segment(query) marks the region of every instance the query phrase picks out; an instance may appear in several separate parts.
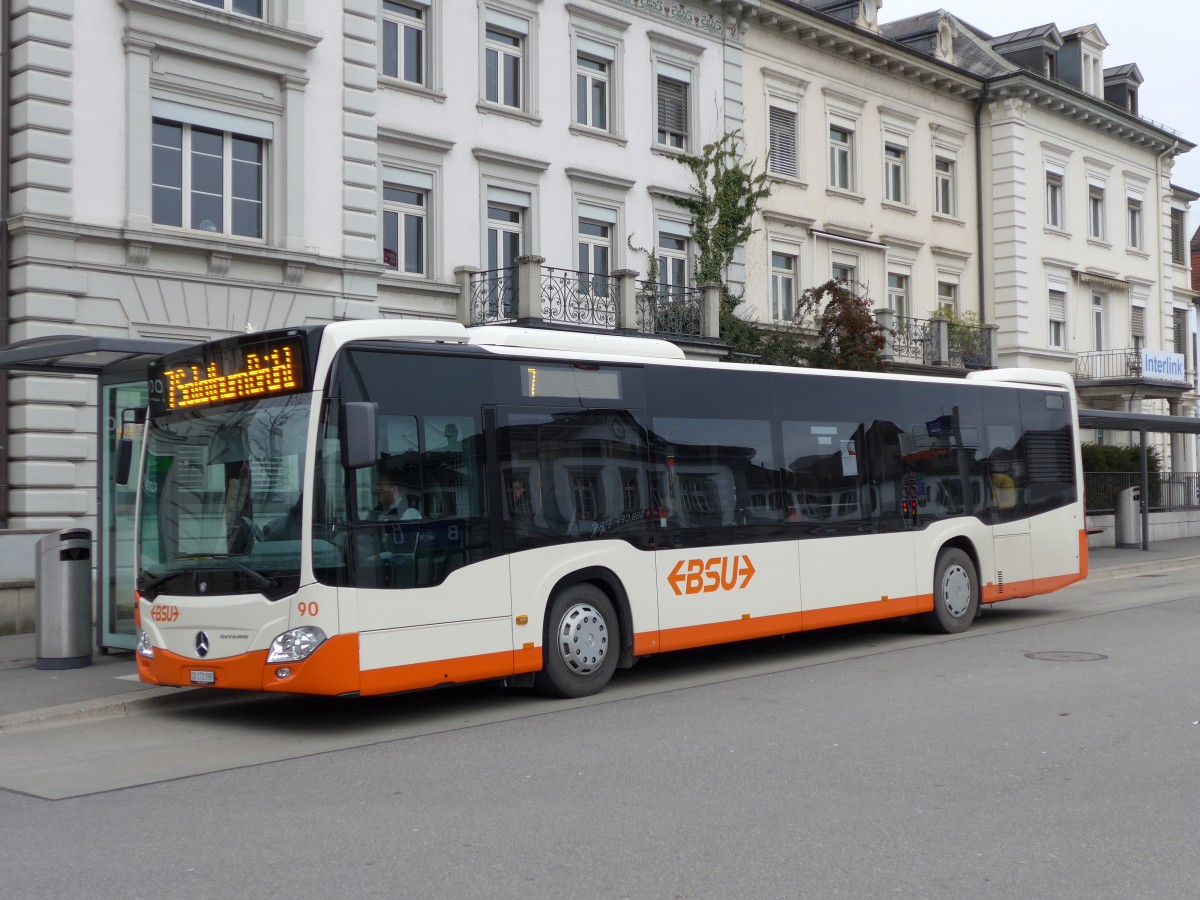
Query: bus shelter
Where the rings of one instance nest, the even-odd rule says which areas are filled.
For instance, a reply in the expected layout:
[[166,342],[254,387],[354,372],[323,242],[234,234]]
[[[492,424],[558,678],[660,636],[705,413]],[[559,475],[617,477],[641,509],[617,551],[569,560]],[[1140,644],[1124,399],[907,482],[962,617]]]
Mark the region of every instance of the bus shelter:
[[153,359],[193,343],[161,339],[58,335],[15,342],[0,350],[0,371],[29,375],[86,376],[97,378],[97,480],[96,570],[96,642],[99,649],[133,649],[136,641],[134,622],[134,509],[137,484],[118,485],[113,478],[118,442],[122,437],[136,437],[144,418],[136,413],[147,405],[147,364]]
[[1140,480],[1141,546],[1142,550],[1149,550],[1149,509],[1150,485],[1147,456],[1147,435],[1152,433],[1175,434],[1200,434],[1200,418],[1181,416],[1156,415],[1114,411],[1079,409],[1079,428],[1103,430],[1126,431],[1140,435],[1141,461]]

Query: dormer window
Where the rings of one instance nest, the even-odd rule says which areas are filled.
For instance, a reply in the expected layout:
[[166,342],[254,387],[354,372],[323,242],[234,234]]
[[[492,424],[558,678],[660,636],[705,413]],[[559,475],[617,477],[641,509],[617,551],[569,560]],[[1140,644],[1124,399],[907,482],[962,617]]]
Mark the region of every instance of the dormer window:
[[1057,79],[1057,58],[1054,52],[1048,50],[1044,53],[1043,70],[1045,77],[1052,79]]
[[1138,114],[1137,90],[1132,88],[1128,92],[1127,111],[1137,116]]

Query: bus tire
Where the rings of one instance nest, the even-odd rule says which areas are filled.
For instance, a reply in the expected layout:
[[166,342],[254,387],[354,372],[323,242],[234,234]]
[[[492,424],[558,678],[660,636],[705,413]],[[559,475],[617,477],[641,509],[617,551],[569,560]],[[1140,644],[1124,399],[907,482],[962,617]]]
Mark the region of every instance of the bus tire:
[[543,646],[543,668],[535,677],[535,687],[545,695],[566,698],[578,698],[597,693],[610,681],[617,666],[621,648],[618,617],[610,599],[593,584],[583,583],[571,586],[556,595],[550,606]]
[[933,610],[920,616],[921,625],[929,632],[943,634],[957,634],[966,630],[979,612],[979,582],[975,566],[968,554],[958,548],[948,547],[940,551],[935,566],[933,589]]

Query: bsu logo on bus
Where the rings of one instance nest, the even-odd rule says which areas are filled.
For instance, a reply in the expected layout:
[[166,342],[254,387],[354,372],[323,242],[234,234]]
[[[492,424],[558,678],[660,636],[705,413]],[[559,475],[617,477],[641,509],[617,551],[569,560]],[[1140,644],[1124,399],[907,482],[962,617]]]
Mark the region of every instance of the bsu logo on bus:
[[720,590],[729,591],[746,588],[756,571],[747,555],[727,557],[717,557],[706,559],[691,559],[678,561],[666,579],[677,596],[714,592]]

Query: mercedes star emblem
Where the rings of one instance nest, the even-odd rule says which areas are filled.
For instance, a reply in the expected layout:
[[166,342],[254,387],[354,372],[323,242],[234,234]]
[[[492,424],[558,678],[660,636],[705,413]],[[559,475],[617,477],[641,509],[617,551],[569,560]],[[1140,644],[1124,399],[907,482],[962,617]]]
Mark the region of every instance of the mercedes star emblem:
[[201,631],[197,633],[195,641],[195,648],[198,656],[202,658],[208,655],[209,649],[209,638],[205,632]]

